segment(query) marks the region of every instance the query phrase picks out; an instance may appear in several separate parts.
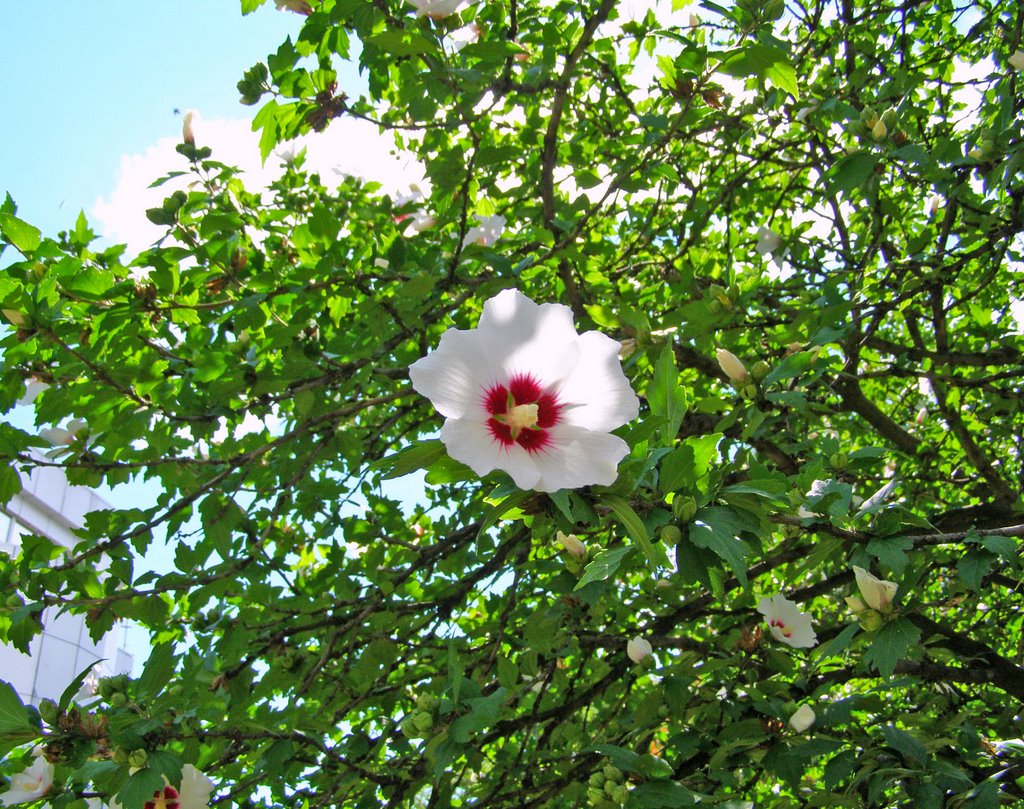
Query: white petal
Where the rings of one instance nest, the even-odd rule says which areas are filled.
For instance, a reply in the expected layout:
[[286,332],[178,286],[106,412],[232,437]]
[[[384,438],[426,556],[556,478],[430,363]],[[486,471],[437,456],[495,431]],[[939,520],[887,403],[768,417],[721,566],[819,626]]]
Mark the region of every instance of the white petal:
[[214,782],[190,764],[185,764],[182,770],[182,777],[179,801],[181,809],[208,809],[210,796],[215,787]]
[[639,401],[622,370],[618,355],[620,343],[594,330],[583,334],[576,340],[580,350],[579,359],[560,386],[558,399],[567,404],[565,418],[567,423],[592,430],[611,430],[636,418],[639,412]]
[[496,380],[489,363],[481,348],[475,332],[449,329],[442,337],[437,349],[430,354],[412,364],[409,369],[410,379],[415,390],[430,400],[439,413],[449,418],[461,418],[470,414],[483,415],[483,397],[486,391]]
[[531,487],[539,491],[553,492],[562,489],[574,489],[589,485],[611,485],[617,477],[618,462],[629,453],[629,446],[619,437],[603,432],[594,432],[563,423],[551,429],[552,443],[541,451],[534,453],[531,458],[540,473],[540,479]]
[[483,420],[471,419],[448,419],[442,427],[441,438],[451,457],[469,466],[477,474],[483,476],[496,469],[501,469],[511,475],[517,486],[522,489],[536,489],[541,473],[530,454],[517,445],[507,448],[500,442],[494,439]]
[[561,304],[537,304],[515,289],[506,289],[486,302],[478,326],[477,335],[484,354],[495,366],[499,365],[506,379],[516,374],[531,374],[544,388],[562,382],[578,359],[577,334],[573,324],[571,309]]

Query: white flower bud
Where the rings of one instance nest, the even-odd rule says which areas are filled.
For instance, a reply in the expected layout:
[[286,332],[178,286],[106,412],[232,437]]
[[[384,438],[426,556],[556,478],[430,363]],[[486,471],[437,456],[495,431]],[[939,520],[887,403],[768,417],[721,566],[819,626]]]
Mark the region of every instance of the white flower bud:
[[885,580],[880,580],[861,567],[855,566],[853,568],[858,586],[864,601],[870,608],[886,615],[892,611],[892,602],[898,587],[896,583]]
[[789,719],[789,725],[797,732],[802,733],[812,726],[816,719],[815,713],[811,707],[805,704],[800,706]]
[[635,664],[640,664],[653,653],[653,649],[651,645],[647,640],[637,636],[627,642],[627,655]]
[[721,368],[731,381],[743,383],[749,381],[749,374],[743,363],[733,354],[727,350],[723,349],[718,349],[716,353],[717,360]]
[[183,117],[182,138],[185,144],[195,145],[195,127],[198,123],[198,113],[192,109],[186,111]]
[[567,535],[559,530],[556,535],[556,540],[562,545],[564,549],[574,557],[581,560],[586,558],[587,554],[587,550],[586,546],[576,535],[572,534]]

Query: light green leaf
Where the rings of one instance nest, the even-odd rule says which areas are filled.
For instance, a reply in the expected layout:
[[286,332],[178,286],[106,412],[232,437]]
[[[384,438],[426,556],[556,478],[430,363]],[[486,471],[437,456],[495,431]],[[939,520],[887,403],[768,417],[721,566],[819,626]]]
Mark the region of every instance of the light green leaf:
[[602,581],[611,577],[617,570],[627,555],[634,549],[630,546],[624,546],[600,552],[586,567],[580,580],[574,588],[575,592],[594,581]]
[[602,502],[609,507],[626,530],[631,539],[641,548],[648,562],[650,568],[655,575],[660,567],[668,567],[668,561],[663,548],[660,544],[656,549],[650,539],[646,526],[630,505],[623,499],[617,495],[607,494],[602,497]]
[[41,231],[33,225],[27,223],[10,213],[0,213],[0,236],[23,254],[28,255],[37,249],[41,240]]
[[876,634],[864,659],[875,667],[885,679],[891,677],[898,662],[906,657],[909,650],[919,643],[921,631],[907,619],[901,616],[883,626]]

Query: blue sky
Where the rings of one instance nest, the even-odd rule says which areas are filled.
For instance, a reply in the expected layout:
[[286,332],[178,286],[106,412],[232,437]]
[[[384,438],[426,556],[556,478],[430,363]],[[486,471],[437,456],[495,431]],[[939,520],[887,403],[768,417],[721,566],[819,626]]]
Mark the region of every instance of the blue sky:
[[272,0],[251,15],[242,17],[238,0],[176,0],[172,3],[130,2],[123,0],[51,0],[40,2],[0,2],[0,50],[9,69],[0,85],[0,105],[6,121],[0,131],[0,193],[9,191],[19,206],[19,215],[51,235],[72,225],[80,209],[90,210],[98,196],[113,190],[122,155],[140,153],[163,137],[180,134],[181,120],[174,109],[199,108],[205,117],[250,117],[256,110],[240,105],[235,84],[247,68],[277,49],[286,36],[297,34],[303,18],[275,10]]

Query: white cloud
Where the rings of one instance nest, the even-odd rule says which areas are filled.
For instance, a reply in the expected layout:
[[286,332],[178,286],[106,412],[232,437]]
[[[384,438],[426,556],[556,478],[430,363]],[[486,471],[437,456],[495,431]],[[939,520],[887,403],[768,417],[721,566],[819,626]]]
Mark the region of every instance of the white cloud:
[[[337,119],[322,133],[307,136],[283,146],[262,165],[258,145],[259,137],[247,119],[220,119],[198,121],[194,127],[197,146],[212,148],[212,160],[241,168],[246,189],[260,191],[281,174],[284,155],[305,147],[307,151],[306,169],[320,174],[322,181],[329,186],[339,173],[381,182],[384,192],[394,194],[413,183],[423,183],[424,170],[410,154],[398,152],[390,134],[382,134],[370,123],[349,119]],[[141,251],[163,236],[166,229],[151,223],[145,216],[146,209],[157,207],[175,190],[185,189],[197,179],[191,173],[175,178],[156,188],[148,187],[157,179],[173,171],[189,171],[188,161],[174,150],[182,139],[177,135],[162,138],[140,154],[122,154],[116,185],[108,196],[97,198],[90,212],[107,242],[127,244],[131,255]]]

